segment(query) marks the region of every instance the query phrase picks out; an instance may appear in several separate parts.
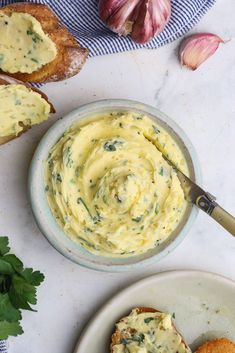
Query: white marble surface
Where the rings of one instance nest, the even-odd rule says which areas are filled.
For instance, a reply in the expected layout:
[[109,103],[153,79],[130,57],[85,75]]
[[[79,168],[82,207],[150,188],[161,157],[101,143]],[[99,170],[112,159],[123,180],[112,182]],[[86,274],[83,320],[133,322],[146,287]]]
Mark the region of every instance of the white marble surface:
[[235,43],[233,39],[235,34],[235,24],[234,20],[235,4],[234,0],[218,0],[215,6],[193,31],[212,31],[231,41],[219,49],[215,56],[196,72],[187,71],[179,66],[176,56],[177,42],[155,51],[141,51],[90,59],[80,74],[76,77],[60,84],[49,84],[43,88],[57,108],[57,115],[47,123],[33,129],[25,135],[0,149],[0,233],[10,237],[12,250],[23,259],[26,264],[44,272],[46,276],[46,280],[39,291],[38,313],[25,312],[23,316],[24,335],[10,340],[10,353],[72,353],[77,338],[88,319],[109,297],[120,289],[138,279],[154,273],[170,269],[201,269],[219,273],[235,280],[235,240],[207,216],[201,213],[187,237],[177,249],[161,262],[142,271],[122,274],[100,273],[79,267],[64,258],[52,248],[37,228],[32,216],[27,195],[27,171],[34,149],[45,131],[55,120],[79,105],[103,98],[130,98],[154,105],[176,120],[189,136],[196,148],[201,164],[205,188],[217,196],[221,204],[235,215],[235,165],[234,161],[235,139]]

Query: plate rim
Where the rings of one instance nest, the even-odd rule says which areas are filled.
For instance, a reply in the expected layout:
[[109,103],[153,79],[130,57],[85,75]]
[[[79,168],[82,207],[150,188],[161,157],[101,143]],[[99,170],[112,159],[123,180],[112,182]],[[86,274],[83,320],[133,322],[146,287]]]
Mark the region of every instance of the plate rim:
[[136,288],[140,287],[146,283],[153,281],[155,278],[159,278],[185,276],[195,276],[200,275],[205,278],[206,277],[210,279],[214,279],[220,282],[224,282],[229,284],[235,288],[235,280],[223,275],[209,271],[200,270],[192,269],[177,269],[175,270],[167,270],[162,272],[156,273],[136,281],[122,289],[116,294],[114,295],[104,304],[95,312],[94,316],[90,317],[87,323],[81,332],[76,343],[73,353],[80,353],[79,349],[84,340],[89,333],[90,328],[96,324],[97,319],[102,312],[108,309],[109,306],[112,306],[113,302],[120,297],[124,296],[128,292]]

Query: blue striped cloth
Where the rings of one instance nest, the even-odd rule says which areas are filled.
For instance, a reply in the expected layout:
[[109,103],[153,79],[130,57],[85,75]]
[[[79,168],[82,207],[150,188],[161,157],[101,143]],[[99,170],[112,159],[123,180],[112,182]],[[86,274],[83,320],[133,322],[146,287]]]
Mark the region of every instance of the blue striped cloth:
[[[30,2],[48,4],[61,19],[63,23],[67,26],[70,31],[78,40],[81,45],[90,49],[90,57],[94,56],[126,51],[134,49],[143,48],[154,49],[171,42],[183,35],[193,27],[214,3],[217,0],[172,0],[172,14],[171,19],[165,30],[150,42],[144,45],[135,44],[129,37],[120,37],[110,31],[100,20],[98,15],[97,6],[98,0],[34,0]],[[12,0],[0,0],[0,7],[17,1]]]
[[[108,29],[99,19],[97,8],[97,0],[35,0],[31,2],[48,4],[60,18],[70,31],[78,40],[81,45],[90,49],[90,57],[102,55],[142,48],[152,49],[157,48],[173,41],[183,35],[191,29],[210,8],[214,4],[216,0],[172,0],[172,14],[171,19],[165,30],[150,42],[144,45],[137,45],[128,37],[119,37]],[[0,341],[0,353],[6,353],[7,349],[5,341]],[[16,2],[21,1],[7,0],[0,0],[0,7]]]
[[7,342],[5,341],[0,341],[0,353],[7,353]]

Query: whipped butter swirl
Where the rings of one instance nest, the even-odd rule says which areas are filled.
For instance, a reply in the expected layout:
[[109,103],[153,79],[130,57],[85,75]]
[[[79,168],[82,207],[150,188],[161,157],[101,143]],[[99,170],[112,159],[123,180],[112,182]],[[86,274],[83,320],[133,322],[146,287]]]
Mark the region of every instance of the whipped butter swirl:
[[48,202],[52,212],[57,221],[64,231],[73,241],[78,242],[89,251],[96,254],[106,256],[123,256],[140,254],[161,244],[175,229],[184,215],[186,204],[182,188],[175,172],[163,157],[161,151],[169,157],[183,172],[188,173],[187,165],[183,153],[171,135],[154,121],[145,115],[133,112],[112,112],[90,119],[86,119],[70,127],[53,147],[45,163],[45,190]]

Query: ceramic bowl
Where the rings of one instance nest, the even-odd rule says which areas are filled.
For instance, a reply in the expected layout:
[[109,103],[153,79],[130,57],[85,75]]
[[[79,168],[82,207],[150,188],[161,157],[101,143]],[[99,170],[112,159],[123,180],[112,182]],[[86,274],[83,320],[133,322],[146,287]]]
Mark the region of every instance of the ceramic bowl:
[[29,194],[32,210],[36,221],[41,231],[52,245],[63,255],[76,263],[92,269],[104,271],[125,271],[143,268],[145,266],[155,263],[168,254],[183,240],[189,230],[192,226],[198,212],[197,208],[189,204],[184,217],[175,231],[158,247],[150,250],[143,254],[129,257],[120,257],[118,258],[98,256],[90,253],[77,243],[73,242],[63,231],[59,226],[55,220],[48,205],[44,189],[44,162],[47,158],[50,150],[64,132],[74,123],[82,119],[102,113],[117,110],[126,111],[135,111],[147,114],[170,133],[182,149],[187,161],[190,172],[190,177],[198,183],[201,184],[201,176],[198,159],[195,151],[189,139],[177,124],[160,111],[153,107],[137,102],[126,100],[103,100],[79,107],[58,121],[49,129],[40,142],[36,150],[30,166],[29,177]]

